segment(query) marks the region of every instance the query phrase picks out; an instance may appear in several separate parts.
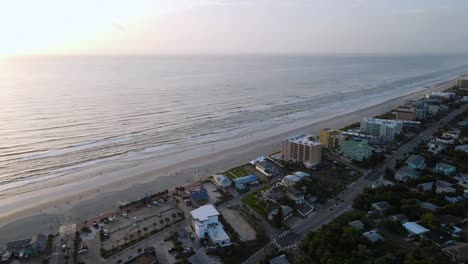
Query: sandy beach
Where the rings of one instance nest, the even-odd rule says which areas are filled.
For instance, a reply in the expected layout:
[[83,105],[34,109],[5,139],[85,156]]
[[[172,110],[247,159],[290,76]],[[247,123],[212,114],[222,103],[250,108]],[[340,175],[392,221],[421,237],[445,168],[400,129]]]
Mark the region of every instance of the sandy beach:
[[378,115],[393,109],[405,101],[411,99],[419,99],[425,94],[432,91],[442,91],[454,85],[454,80],[427,87],[426,89],[396,98],[371,106],[365,106],[357,110],[342,109],[333,116],[325,116],[315,117],[313,122],[299,120],[293,125],[272,130],[258,135],[254,134],[244,138],[238,138],[214,145],[206,144],[203,148],[189,150],[166,157],[160,157],[138,161],[111,163],[58,178],[32,184],[26,186],[2,191],[0,195],[0,244],[12,240],[31,236],[36,233],[46,233],[55,232],[58,226],[64,223],[79,222],[99,215],[117,208],[119,202],[140,198],[147,194],[154,193],[167,189],[189,184],[193,181],[195,173],[203,177],[246,163],[259,156],[271,153],[280,149],[281,139],[293,134],[307,132],[317,135],[319,130],[324,127],[337,128],[359,121],[363,118]]

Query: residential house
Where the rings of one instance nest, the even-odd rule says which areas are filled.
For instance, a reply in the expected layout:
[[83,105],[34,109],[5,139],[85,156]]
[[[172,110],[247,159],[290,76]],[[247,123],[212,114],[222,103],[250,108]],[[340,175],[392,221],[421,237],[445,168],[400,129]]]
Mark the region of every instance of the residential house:
[[228,188],[232,184],[231,180],[226,177],[227,176],[220,174],[216,174],[218,175],[214,175],[212,179],[213,179],[213,183],[217,186],[222,189],[224,189]]
[[364,223],[360,220],[354,220],[356,221],[352,221],[348,223],[348,225],[359,230],[363,230],[364,228]]
[[[281,205],[282,219],[285,220],[292,216],[293,210],[294,209],[289,206],[287,206]],[[271,220],[278,214],[279,210],[279,208],[277,207],[273,207],[270,211],[268,215],[268,219]]]
[[300,191],[291,186],[286,186],[285,188],[286,192],[286,196],[297,204],[303,204],[304,202],[305,197],[303,192]]
[[372,203],[371,206],[371,210],[376,213],[382,215],[386,213],[386,212],[392,208],[392,207],[388,202],[384,201],[380,202]]
[[280,172],[278,172],[276,167],[270,162],[268,160],[264,160],[259,162],[255,165],[256,170],[257,170],[263,174],[268,177],[271,177],[276,175]]
[[278,256],[274,258],[269,261],[269,264],[290,264],[290,263],[287,258],[286,255],[281,255],[279,256]]
[[199,189],[190,191],[191,196],[191,200],[196,204],[198,205],[202,205],[208,202],[209,200],[209,196],[206,190],[207,189],[201,188]]
[[465,145],[460,145],[455,147],[455,150],[459,151],[468,152],[468,144],[463,144]]
[[453,204],[455,204],[465,199],[465,197],[461,196],[457,196],[451,197],[449,196],[445,196],[444,199],[447,202]]
[[447,149],[447,145],[441,142],[435,141],[436,140],[432,140],[428,142],[426,146],[427,146],[428,151],[432,153],[437,155],[438,154],[442,151]]
[[250,175],[246,176],[240,177],[234,179],[233,181],[235,185],[242,184],[246,185],[250,185],[257,184],[258,182],[258,177],[254,175]]
[[396,171],[396,172],[394,176],[395,180],[397,180],[403,182],[408,182],[406,181],[411,180],[418,179],[420,176],[420,172],[412,169],[408,167],[405,166]]
[[190,212],[192,217],[192,226],[194,229],[194,231],[198,238],[201,239],[208,237],[212,240],[214,244],[224,247],[232,245],[230,238],[225,231],[223,226],[218,217],[220,214],[214,207],[213,205],[209,204],[200,207]]
[[363,236],[367,238],[367,239],[373,243],[377,243],[378,241],[382,241],[383,239],[383,237],[378,233],[374,230],[370,230],[372,231],[365,232],[364,231]]
[[301,178],[295,175],[286,175],[281,181],[284,185],[289,186],[293,186],[298,183],[302,180]]
[[436,245],[440,247],[446,247],[454,244],[455,242],[451,235],[441,230],[432,230],[424,234],[425,237],[431,241]]
[[369,158],[374,150],[374,148],[370,147],[367,140],[358,141],[352,140],[345,140],[341,145],[341,149],[343,156],[347,157],[353,160],[362,161]]
[[456,167],[442,162],[438,162],[436,165],[435,170],[438,172],[440,172],[447,176],[453,173],[455,173],[456,169]]
[[426,163],[424,157],[420,155],[411,155],[406,161],[407,166],[412,169],[423,169],[426,167]]
[[427,210],[434,212],[439,208],[438,206],[428,202],[423,202],[419,204],[420,207]]
[[411,234],[418,235],[423,235],[430,231],[430,230],[420,225],[415,222],[405,222],[407,223],[403,223],[403,225],[407,231]]
[[445,255],[449,256],[453,262],[457,262],[458,261],[459,263],[468,262],[468,243],[464,243],[458,242],[453,245],[443,248],[442,251]]
[[392,215],[387,219],[397,222],[404,223],[408,222],[408,219],[406,215],[404,214],[394,214],[396,215]]

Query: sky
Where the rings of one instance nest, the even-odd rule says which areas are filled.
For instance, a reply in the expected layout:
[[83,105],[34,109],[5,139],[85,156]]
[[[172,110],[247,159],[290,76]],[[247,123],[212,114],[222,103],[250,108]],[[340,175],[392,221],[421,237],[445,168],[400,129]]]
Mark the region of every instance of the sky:
[[249,0],[41,0],[0,0],[0,55],[59,54],[246,54],[297,53],[320,54],[349,53],[420,54],[468,53],[468,1],[463,0]]

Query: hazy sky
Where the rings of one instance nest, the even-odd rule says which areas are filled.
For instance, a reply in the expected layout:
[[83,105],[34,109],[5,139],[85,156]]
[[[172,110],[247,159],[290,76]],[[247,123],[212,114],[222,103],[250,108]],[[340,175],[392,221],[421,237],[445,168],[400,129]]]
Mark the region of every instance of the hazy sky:
[[250,53],[468,53],[468,1],[464,0],[265,0],[79,0],[72,1],[60,0],[0,0],[0,54],[58,54],[163,54]]

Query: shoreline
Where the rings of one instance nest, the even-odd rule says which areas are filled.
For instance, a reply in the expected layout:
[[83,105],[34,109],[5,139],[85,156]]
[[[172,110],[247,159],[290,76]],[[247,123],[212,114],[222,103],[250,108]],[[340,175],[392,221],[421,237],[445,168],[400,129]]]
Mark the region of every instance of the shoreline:
[[[115,164],[107,164],[94,171],[94,176],[88,176],[67,184],[66,179],[58,180],[59,184],[52,187],[30,191],[25,190],[19,197],[10,197],[0,201],[0,209],[9,213],[0,213],[0,243],[16,238],[39,232],[46,232],[63,223],[83,221],[90,218],[115,209],[118,201],[134,200],[143,197],[145,193],[154,193],[179,186],[190,184],[193,180],[193,174],[196,170],[198,175],[207,176],[243,164],[256,157],[277,151],[280,147],[280,140],[289,135],[306,131],[317,134],[319,129],[324,127],[339,128],[356,122],[365,116],[373,116],[387,112],[409,99],[420,99],[424,94],[434,91],[441,91],[451,87],[456,81],[452,80],[435,84],[409,94],[390,99],[384,102],[347,113],[342,113],[335,117],[324,117],[306,125],[298,127],[291,126],[289,130],[280,133],[257,139],[254,144],[239,144],[216,151],[211,150],[211,145],[197,152],[208,152],[203,155],[197,156],[181,153],[181,158],[168,162],[163,159],[152,162],[146,162],[139,172],[130,173],[139,166],[127,167],[128,163],[120,161]],[[170,165],[158,167],[157,162]],[[36,202],[42,197],[42,202]],[[17,205],[24,205],[20,209]],[[114,174],[110,176],[105,173]]]

